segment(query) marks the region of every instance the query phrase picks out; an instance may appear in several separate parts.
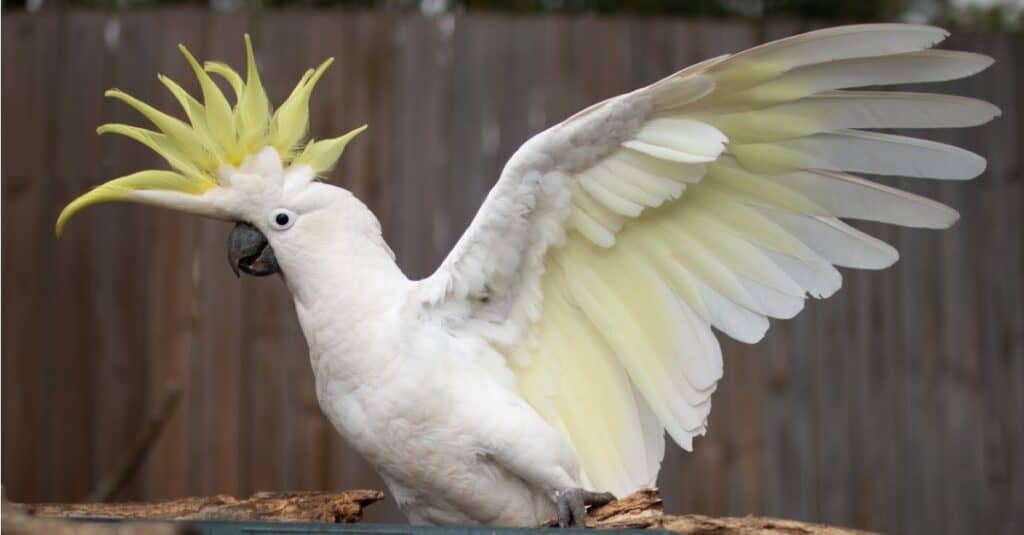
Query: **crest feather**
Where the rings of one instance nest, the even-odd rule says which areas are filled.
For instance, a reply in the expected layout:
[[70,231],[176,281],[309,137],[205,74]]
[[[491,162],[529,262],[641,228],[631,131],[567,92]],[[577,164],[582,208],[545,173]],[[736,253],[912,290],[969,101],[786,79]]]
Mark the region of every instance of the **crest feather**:
[[325,61],[314,71],[310,70],[305,73],[284,103],[280,107],[271,119],[269,144],[275,147],[284,159],[288,155],[292,155],[308,131],[309,120],[309,98],[316,83],[333,61],[332,57]]
[[223,78],[231,86],[235,96],[236,100],[240,100],[244,86],[242,79],[237,72],[225,63],[213,61],[206,61],[203,68],[208,72],[215,74]]
[[100,134],[114,133],[128,137],[146,146],[161,156],[174,168],[186,176],[196,179],[206,178],[204,172],[200,169],[182,153],[174,143],[170,142],[166,135],[142,128],[123,124],[112,123],[100,126],[96,132]]
[[179,85],[168,77],[162,75],[158,75],[159,80],[175,97],[186,114],[192,127],[195,131],[204,149],[216,155],[221,156],[222,151],[212,142],[207,126],[205,109],[201,103],[189,94]]
[[332,169],[342,154],[349,141],[368,127],[363,125],[346,134],[332,139],[308,142],[301,154],[295,158],[292,165],[307,164],[318,174],[324,173]]
[[145,170],[109,181],[95,188],[88,193],[77,198],[63,209],[56,222],[55,231],[58,238],[62,233],[65,225],[72,215],[89,206],[100,203],[123,200],[129,196],[132,192],[144,190],[157,190],[172,191],[194,195],[199,195],[216,186],[214,182],[205,179],[197,180],[172,171],[160,170]]
[[[245,38],[247,57],[247,77],[245,85],[240,95],[236,113],[237,127],[240,132],[240,144],[243,150],[252,152],[259,149],[265,143],[264,134],[267,130],[270,117],[270,103],[261,82],[255,60],[253,48],[248,33]],[[279,152],[280,157],[286,156]]]
[[164,113],[122,91],[115,89],[106,91],[106,96],[120,100],[137,110],[148,119],[160,130],[184,153],[198,166],[208,170],[216,164],[209,152],[211,148],[206,146],[198,133],[191,127],[182,121]]
[[[172,94],[184,110],[188,123],[158,110],[118,89],[108,90],[105,95],[123,102],[134,108],[155,126],[155,131],[123,124],[104,124],[97,129],[100,134],[113,133],[128,137],[146,146],[164,158],[175,171],[147,170],[109,181],[74,200],[60,214],[56,227],[59,236],[67,220],[77,211],[96,203],[123,200],[134,190],[163,190],[198,196],[215,187],[231,187],[218,182],[217,171],[222,165],[237,167],[248,157],[269,146],[275,148],[284,166],[306,164],[319,174],[332,168],[348,143],[364,126],[337,138],[304,144],[309,128],[309,101],[313,88],[334,58],[326,60],[316,69],[307,69],[289,96],[274,113],[260,78],[250,37],[245,34],[247,71],[245,80],[228,65],[218,62],[201,63],[182,45],[178,46],[198,80],[202,96],[201,102],[168,77],[158,74],[158,79]],[[224,78],[233,90],[236,103],[233,107],[211,77],[211,73]]]
[[235,129],[233,124],[232,109],[226,98],[214,81],[187,49],[184,45],[179,45],[179,49],[190,64],[200,84],[206,117],[207,126],[212,136],[229,155],[236,152],[235,147],[237,142]]

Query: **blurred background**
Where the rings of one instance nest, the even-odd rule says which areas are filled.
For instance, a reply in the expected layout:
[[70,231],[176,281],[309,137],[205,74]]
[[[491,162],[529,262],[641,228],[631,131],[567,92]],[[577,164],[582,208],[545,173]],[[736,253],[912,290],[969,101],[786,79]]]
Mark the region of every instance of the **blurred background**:
[[[115,86],[169,111],[178,108],[155,78],[162,72],[196,92],[197,86],[174,45],[184,42],[197,56],[243,66],[242,33],[252,33],[267,92],[279,103],[305,69],[332,55],[338,60],[314,91],[312,129],[318,139],[368,122],[371,128],[352,143],[331,179],[354,192],[376,211],[407,275],[429,275],[460,236],[509,155],[530,135],[601,99],[644,85],[700,60],[822,26],[861,21],[935,22],[955,32],[943,46],[992,55],[997,64],[977,77],[928,87],[989,100],[1002,108],[1003,116],[985,127],[924,134],[987,155],[989,171],[968,184],[891,178],[882,181],[939,199],[962,212],[954,229],[936,232],[857,224],[901,249],[902,261],[885,272],[845,272],[844,289],[827,302],[811,302],[796,320],[775,323],[766,340],[753,347],[725,340],[726,375],[715,396],[709,431],[690,455],[670,447],[660,479],[668,511],[723,515],[763,514],[900,533],[1023,533],[1024,525],[1024,190],[1021,177],[1021,3],[992,1],[809,1],[421,0],[224,0],[175,2],[159,0],[3,1],[2,38],[2,479],[5,496],[13,501],[144,500],[223,493],[243,496],[265,490],[384,488],[382,482],[338,437],[317,406],[306,350],[287,291],[278,279],[235,279],[224,257],[229,225],[135,205],[104,205],[79,215],[59,242],[51,230],[60,207],[95,183],[162,163],[130,139],[94,135],[102,122],[144,123],[133,111],[101,96]],[[370,521],[402,522],[392,501],[369,508]]]

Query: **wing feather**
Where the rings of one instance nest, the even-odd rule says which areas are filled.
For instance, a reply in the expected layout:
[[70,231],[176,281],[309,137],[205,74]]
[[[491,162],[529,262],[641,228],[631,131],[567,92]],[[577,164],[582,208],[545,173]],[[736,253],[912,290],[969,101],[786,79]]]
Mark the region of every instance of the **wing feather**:
[[992,64],[988,57],[969,53],[927,49],[948,35],[939,28],[898,24],[868,24],[815,31],[702,62],[646,87],[594,105],[527,141],[512,158],[472,224],[438,271],[419,285],[420,304],[431,313],[445,315],[445,325],[486,339],[507,356],[521,395],[572,444],[581,460],[585,485],[621,494],[654,482],[664,451],[664,432],[686,449],[705,431],[713,393],[722,374],[722,352],[712,329],[749,344],[762,339],[772,318],[791,318],[803,308],[805,297],[829,297],[842,286],[838,266],[880,270],[898,259],[895,248],[844,223],[840,217],[927,228],[945,228],[958,218],[953,208],[848,173],[960,180],[975,177],[986,169],[984,158],[951,145],[862,129],[965,127],[982,124],[1000,113],[994,106],[976,99],[923,93],[853,91],[849,88],[947,80],[971,75]]
[[815,94],[809,97],[767,108],[718,116],[711,123],[725,134],[734,143],[748,143],[769,142],[808,136],[813,134],[847,129],[930,128],[965,127],[986,123],[998,114],[998,110],[990,104],[980,100],[958,96],[917,93],[833,91]]
[[985,171],[985,159],[969,151],[942,143],[889,134],[851,130],[817,134],[773,143],[732,144],[730,150],[745,168],[754,172],[772,175],[810,168],[884,175],[960,180],[973,178]]

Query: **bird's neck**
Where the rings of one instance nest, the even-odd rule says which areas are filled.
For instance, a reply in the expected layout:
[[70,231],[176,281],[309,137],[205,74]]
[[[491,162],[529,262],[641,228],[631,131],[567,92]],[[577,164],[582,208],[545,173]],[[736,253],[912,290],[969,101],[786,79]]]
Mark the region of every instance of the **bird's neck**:
[[367,207],[356,201],[325,215],[313,239],[316,243],[302,243],[278,253],[278,259],[287,285],[293,297],[299,321],[310,349],[314,370],[319,376],[326,365],[339,374],[335,379],[364,383],[377,370],[399,355],[393,353],[376,351],[381,339],[388,337],[412,284],[398,267],[392,253],[381,236],[379,223]]

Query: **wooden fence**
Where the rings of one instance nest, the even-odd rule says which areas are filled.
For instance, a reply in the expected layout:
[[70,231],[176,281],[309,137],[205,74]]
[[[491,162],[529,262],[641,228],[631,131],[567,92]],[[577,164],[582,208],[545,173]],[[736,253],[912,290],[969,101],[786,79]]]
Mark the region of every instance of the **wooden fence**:
[[[304,343],[285,289],[279,280],[234,279],[225,260],[226,224],[144,207],[111,205],[89,210],[72,222],[63,240],[53,239],[53,221],[65,202],[102,180],[156,164],[156,158],[127,140],[93,134],[101,122],[139,122],[130,108],[101,98],[105,88],[118,87],[169,110],[174,104],[156,80],[157,71],[188,82],[190,74],[174,45],[185,42],[198,56],[243,64],[242,32],[253,33],[269,94],[278,102],[305,68],[332,54],[338,61],[315,91],[313,129],[319,138],[369,122],[370,128],[347,151],[335,179],[376,210],[407,274],[427,275],[457,239],[510,153],[532,133],[599,99],[645,84],[695,61],[810,28],[797,22],[747,23],[621,18],[458,15],[434,19],[348,11],[275,11],[238,15],[184,8],[120,12],[78,11],[4,15],[2,24],[3,484],[7,498],[28,501],[81,499],[122,456],[171,382],[186,389],[182,403],[121,500],[280,489],[383,488],[377,476],[341,442],[318,409]],[[725,342],[726,376],[717,393],[708,436],[697,441],[693,455],[669,448],[661,479],[669,510],[714,514],[767,514],[904,533],[1021,532],[1024,528],[1024,253],[1022,242],[1024,191],[1019,169],[1021,39],[1016,35],[957,32],[948,46],[994,55],[997,66],[973,78],[940,88],[994,101],[1004,116],[986,127],[935,135],[989,156],[989,171],[974,182],[889,181],[955,206],[964,216],[955,229],[939,232],[861,225],[901,249],[902,261],[886,272],[847,272],[844,290],[826,302],[813,302],[797,320],[776,323],[766,341],[754,346]],[[370,514],[373,520],[399,520],[389,503]]]

